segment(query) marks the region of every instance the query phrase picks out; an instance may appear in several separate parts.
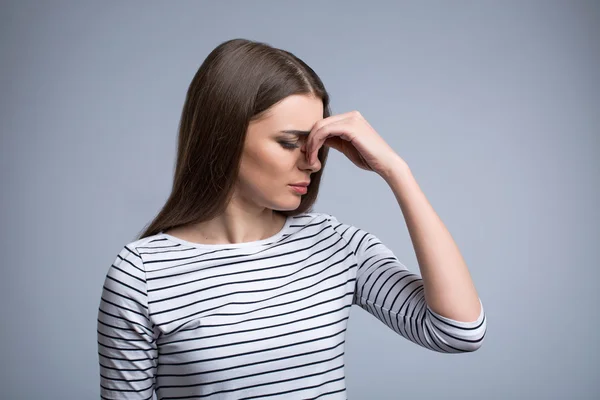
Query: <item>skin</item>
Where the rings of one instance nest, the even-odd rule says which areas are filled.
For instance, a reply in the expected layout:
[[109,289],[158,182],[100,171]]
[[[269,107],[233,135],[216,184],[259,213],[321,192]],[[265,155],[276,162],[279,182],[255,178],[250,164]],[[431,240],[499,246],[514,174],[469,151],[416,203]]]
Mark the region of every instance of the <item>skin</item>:
[[[375,172],[386,181],[398,201],[415,250],[424,285],[424,294],[428,306],[438,314],[457,321],[474,322],[482,312],[478,295],[466,264],[456,243],[420,188],[407,163],[384,140],[357,110],[322,118],[322,105],[321,100],[305,96],[291,96],[274,106],[267,118],[250,125],[244,151],[241,171],[236,188],[236,195],[224,215],[191,229],[190,241],[213,243],[235,243],[257,240],[274,235],[284,226],[284,219],[272,210],[293,209],[299,205],[300,195],[293,193],[288,185],[305,179],[321,168],[317,155],[319,148],[324,145],[335,149],[343,154],[359,168]],[[308,135],[295,136],[278,133],[282,129],[309,130]],[[295,140],[299,147],[287,149],[279,142]]]
[[[310,181],[311,174],[321,169],[321,162],[316,158],[309,160],[305,153],[305,147],[307,135],[318,121],[323,119],[323,104],[321,99],[306,95],[292,95],[272,106],[269,113],[261,120],[251,122],[248,128],[239,173],[232,200],[223,214],[209,221],[193,225],[177,227],[168,231],[167,233],[191,242],[207,244],[227,244],[249,242],[263,239],[274,235],[282,229],[286,218],[273,210],[295,210],[300,204],[302,195],[294,192],[289,185],[297,182]],[[282,130],[298,130],[306,133],[281,133]]]

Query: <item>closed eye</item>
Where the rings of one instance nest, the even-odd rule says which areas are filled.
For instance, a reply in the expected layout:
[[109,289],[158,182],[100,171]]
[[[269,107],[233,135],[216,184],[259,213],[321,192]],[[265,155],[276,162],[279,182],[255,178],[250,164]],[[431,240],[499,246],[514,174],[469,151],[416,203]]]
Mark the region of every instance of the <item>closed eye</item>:
[[282,142],[279,142],[282,146],[283,147],[287,149],[295,149],[301,147],[296,144],[297,143],[286,142],[280,141]]

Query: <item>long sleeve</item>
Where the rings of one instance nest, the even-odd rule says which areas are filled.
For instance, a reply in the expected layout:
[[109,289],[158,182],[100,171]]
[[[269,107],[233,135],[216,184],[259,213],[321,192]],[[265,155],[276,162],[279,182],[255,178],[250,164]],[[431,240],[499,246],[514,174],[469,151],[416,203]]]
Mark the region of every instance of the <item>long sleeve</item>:
[[108,271],[104,284],[98,313],[97,332],[100,372],[100,383],[101,399],[152,399],[154,388],[157,357],[156,335],[149,317],[145,273],[141,257],[133,248],[125,246],[120,252]]
[[332,226],[349,244],[355,253],[357,265],[356,288],[352,302],[365,310],[401,336],[427,349],[444,353],[458,353],[474,351],[481,347],[486,331],[486,319],[482,304],[480,316],[474,321],[468,322],[458,321],[441,316],[429,308],[425,301],[423,281],[420,276],[409,271],[397,258],[391,250],[387,247],[374,235],[359,228],[339,222],[335,217],[331,216]]

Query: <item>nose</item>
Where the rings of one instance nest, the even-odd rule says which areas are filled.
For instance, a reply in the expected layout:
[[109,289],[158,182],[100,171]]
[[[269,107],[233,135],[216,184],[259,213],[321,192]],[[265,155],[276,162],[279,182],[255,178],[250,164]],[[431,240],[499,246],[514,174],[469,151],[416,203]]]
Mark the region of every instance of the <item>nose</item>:
[[321,163],[318,157],[316,157],[314,162],[310,163],[307,159],[306,154],[306,148],[304,143],[301,147],[301,149],[300,162],[302,166],[311,170],[315,172],[319,171],[321,167]]

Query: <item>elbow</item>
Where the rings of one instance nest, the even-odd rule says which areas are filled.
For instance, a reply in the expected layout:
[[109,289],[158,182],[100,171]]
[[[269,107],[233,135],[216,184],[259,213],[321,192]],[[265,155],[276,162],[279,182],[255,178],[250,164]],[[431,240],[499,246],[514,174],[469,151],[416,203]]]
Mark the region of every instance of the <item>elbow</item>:
[[484,341],[485,335],[485,331],[484,331],[479,339],[474,340],[470,340],[467,342],[463,342],[461,347],[460,348],[461,352],[464,353],[470,352],[474,352],[478,350],[482,347]]
[[479,350],[483,344],[485,336],[485,326],[484,329],[479,335],[458,335],[456,334],[450,335],[446,332],[438,336],[439,352],[454,354],[470,353]]
[[461,335],[455,339],[459,339],[455,342],[458,344],[457,348],[461,353],[474,352],[480,349],[484,343],[487,330],[487,322],[485,316],[482,321],[478,325],[469,327],[471,328],[466,330],[461,331],[462,335]]
[[441,352],[448,353],[468,353],[477,351],[482,347],[487,331],[487,319],[482,309],[481,315],[475,321],[467,322],[455,321],[441,316],[434,313],[430,313],[429,317],[429,331],[436,345],[435,349]]
[[472,322],[463,324],[465,329],[463,339],[464,348],[463,352],[473,352],[479,350],[483,345],[487,330],[487,319],[482,306],[481,305],[480,314],[476,320]]
[[484,343],[487,330],[487,319],[482,309],[480,317],[475,321],[468,323],[464,323],[459,332],[458,341],[460,344],[459,349],[463,352],[474,352],[480,349]]

